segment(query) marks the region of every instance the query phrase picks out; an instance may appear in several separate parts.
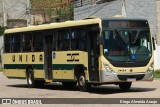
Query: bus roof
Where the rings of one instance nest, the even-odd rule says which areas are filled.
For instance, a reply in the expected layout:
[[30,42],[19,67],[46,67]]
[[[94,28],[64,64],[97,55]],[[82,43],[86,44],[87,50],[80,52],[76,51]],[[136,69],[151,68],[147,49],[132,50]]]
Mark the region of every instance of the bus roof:
[[13,33],[26,32],[32,31],[45,30],[50,29],[63,28],[68,27],[79,26],[84,25],[97,24],[101,22],[101,19],[99,18],[95,18],[93,19],[89,19],[74,21],[69,21],[57,23],[43,24],[44,25],[31,26],[19,28],[14,28],[5,30],[5,34]]
[[123,20],[128,21],[147,21],[147,19],[137,18],[102,18],[102,20],[105,20],[112,21],[116,20],[125,21]]
[[26,32],[33,31],[46,30],[50,29],[63,28],[68,27],[79,26],[84,25],[97,24],[101,22],[101,20],[109,20],[107,21],[121,20],[121,21],[123,20],[128,21],[126,20],[131,21],[131,20],[134,21],[148,21],[145,19],[137,19],[121,18],[97,18],[93,17],[95,18],[86,18],[82,20],[73,21],[69,21],[57,23],[53,23],[40,25],[32,26],[17,28],[7,29],[5,30],[5,34],[13,33]]

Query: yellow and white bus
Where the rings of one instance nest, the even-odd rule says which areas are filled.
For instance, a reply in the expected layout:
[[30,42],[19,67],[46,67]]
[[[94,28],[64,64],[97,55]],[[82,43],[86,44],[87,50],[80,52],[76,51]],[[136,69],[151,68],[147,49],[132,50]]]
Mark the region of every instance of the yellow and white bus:
[[113,19],[87,18],[83,20],[73,21],[69,21],[58,23],[54,23],[20,28],[8,29],[5,31],[4,42],[4,75],[9,78],[27,79],[28,87],[34,87],[40,85],[42,85],[47,82],[62,82],[63,86],[72,87],[78,84],[79,90],[82,91],[87,91],[92,85],[113,84],[119,85],[122,90],[126,90],[130,89],[132,82],[137,81],[153,81],[153,66],[154,62],[153,53],[153,48],[152,37],[150,32],[150,28],[147,20],[139,19]]

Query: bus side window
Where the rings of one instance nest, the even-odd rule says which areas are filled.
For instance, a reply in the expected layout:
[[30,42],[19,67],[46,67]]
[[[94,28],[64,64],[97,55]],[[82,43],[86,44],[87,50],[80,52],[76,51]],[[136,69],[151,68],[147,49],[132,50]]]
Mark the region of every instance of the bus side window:
[[31,33],[26,33],[22,34],[23,39],[22,37],[22,51],[27,52],[29,52],[31,49],[30,43],[31,37]]
[[54,32],[53,34],[53,38],[52,49],[54,52],[57,48],[57,32]]
[[58,35],[58,42],[59,46],[58,44],[58,50],[62,50],[63,41],[61,40],[63,40],[62,37],[63,36],[62,33],[59,32]]
[[31,33],[30,44],[30,48],[31,50],[29,51],[33,52],[34,50],[34,37],[33,33]]
[[76,50],[86,50],[86,38],[85,40],[86,36],[85,38],[86,34],[86,33],[84,29],[80,28],[74,28],[76,29],[72,29],[71,34],[71,49]]
[[8,35],[5,35],[4,39],[5,43],[5,52],[10,52],[10,37],[12,36]]
[[64,29],[66,30],[62,30],[58,31],[58,40],[59,48],[57,49],[62,50],[69,50],[70,48],[70,44],[69,46],[70,40],[70,34],[69,29]]
[[69,50],[70,48],[70,32],[68,28],[65,32],[64,30],[64,48],[63,46],[64,50]]
[[74,50],[76,49],[76,34],[75,30],[72,30],[71,33],[71,49]]
[[60,32],[56,31],[56,39],[55,37],[56,41],[56,49],[58,52],[60,43],[59,37],[60,39],[59,34],[59,33]]
[[43,49],[42,41],[42,37],[43,33],[41,32],[34,32],[33,35],[32,40],[33,38],[33,45],[32,43],[33,46],[32,51],[42,51]]
[[10,51],[13,52],[19,52],[20,50],[20,34],[12,34],[10,41],[11,45],[10,46]]
[[86,41],[85,36],[86,38],[86,32],[84,30],[80,30],[79,33],[79,49],[81,50],[85,50],[86,48]]
[[22,52],[24,47],[24,34],[22,34],[21,37],[20,48],[21,53]]

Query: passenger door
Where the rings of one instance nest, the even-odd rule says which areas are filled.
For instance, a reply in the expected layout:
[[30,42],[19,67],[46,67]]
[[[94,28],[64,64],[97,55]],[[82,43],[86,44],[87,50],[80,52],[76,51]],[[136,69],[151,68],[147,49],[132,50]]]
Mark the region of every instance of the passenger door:
[[98,43],[98,38],[99,34],[98,36],[98,31],[89,31],[88,34],[88,39],[87,37],[88,43],[88,47],[87,45],[88,51],[88,60],[89,74],[90,81],[99,81],[99,55],[100,51],[99,53],[100,49]]
[[53,37],[52,35],[45,35],[44,40],[44,63],[45,77],[47,79],[53,79],[52,70],[52,51]]

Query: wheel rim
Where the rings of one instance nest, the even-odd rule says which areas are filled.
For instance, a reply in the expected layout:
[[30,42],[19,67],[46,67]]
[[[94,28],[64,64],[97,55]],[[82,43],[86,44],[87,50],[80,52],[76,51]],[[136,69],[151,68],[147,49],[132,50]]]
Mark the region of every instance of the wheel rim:
[[29,73],[28,80],[29,85],[33,84],[32,83],[32,77],[31,73]]
[[80,86],[84,86],[85,84],[85,80],[84,76],[80,76],[79,80]]

